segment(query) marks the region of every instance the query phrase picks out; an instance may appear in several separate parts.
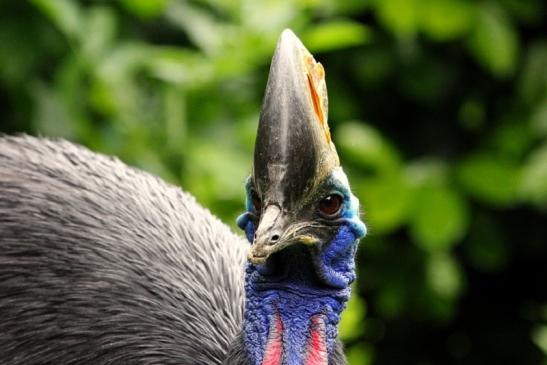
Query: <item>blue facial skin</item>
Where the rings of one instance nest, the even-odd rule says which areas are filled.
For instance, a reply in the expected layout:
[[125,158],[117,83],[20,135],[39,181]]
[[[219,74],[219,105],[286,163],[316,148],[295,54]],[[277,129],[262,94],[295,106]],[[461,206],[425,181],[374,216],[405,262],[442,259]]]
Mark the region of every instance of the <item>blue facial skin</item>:
[[[300,365],[304,363],[309,344],[310,320],[315,315],[322,315],[325,323],[325,340],[328,353],[331,353],[337,336],[339,319],[351,292],[351,284],[355,279],[355,263],[354,259],[359,239],[366,235],[366,227],[359,217],[359,201],[351,192],[345,175],[339,167],[321,184],[322,190],[340,194],[343,198],[343,204],[339,214],[331,220],[331,224],[337,228],[330,241],[325,244],[318,244],[318,248],[312,252],[310,262],[292,268],[297,271],[281,281],[277,279],[272,280],[267,275],[266,264],[262,265],[247,264],[245,285],[246,297],[244,324],[244,340],[248,356],[252,364],[261,364],[267,344],[272,319],[277,313],[283,324],[282,334],[284,365]],[[241,215],[237,221],[238,226],[244,230],[247,238],[252,245],[255,229],[251,193],[251,185],[250,180],[247,185],[247,212]],[[321,284],[317,286],[317,281],[309,281],[309,274],[299,273],[299,266],[303,271],[312,267]]]

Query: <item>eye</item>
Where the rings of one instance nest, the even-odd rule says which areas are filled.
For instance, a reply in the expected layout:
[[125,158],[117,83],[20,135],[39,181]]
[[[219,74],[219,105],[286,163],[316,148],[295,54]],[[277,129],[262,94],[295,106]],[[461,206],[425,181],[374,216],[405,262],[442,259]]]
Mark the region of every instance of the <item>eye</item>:
[[319,210],[324,214],[330,216],[336,215],[341,209],[343,200],[341,196],[337,194],[331,194],[322,199],[319,204]]
[[260,212],[262,207],[261,201],[260,198],[255,190],[253,190],[251,194],[251,196],[253,208],[255,212]]

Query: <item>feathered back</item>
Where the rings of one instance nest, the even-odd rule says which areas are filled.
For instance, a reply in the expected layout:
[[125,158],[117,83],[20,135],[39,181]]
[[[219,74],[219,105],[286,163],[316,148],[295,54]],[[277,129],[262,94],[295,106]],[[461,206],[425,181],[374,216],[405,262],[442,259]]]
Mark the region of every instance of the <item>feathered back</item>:
[[24,137],[1,137],[0,142],[0,357],[3,365],[18,364],[220,364],[240,328],[244,301],[243,282],[246,243],[195,201],[193,197],[151,175],[126,166],[117,159],[96,154],[67,142]]

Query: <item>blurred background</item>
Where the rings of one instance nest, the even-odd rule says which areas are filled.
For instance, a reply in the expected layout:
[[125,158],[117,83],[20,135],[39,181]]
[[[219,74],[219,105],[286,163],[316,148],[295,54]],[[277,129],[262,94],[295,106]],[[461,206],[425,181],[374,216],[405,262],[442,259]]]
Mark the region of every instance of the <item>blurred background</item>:
[[0,133],[18,133],[67,138],[158,175],[194,194],[197,199],[234,228],[234,219],[244,208],[244,180],[250,171],[253,143],[270,60],[279,31],[290,26],[325,67],[330,99],[330,125],[344,166],[362,205],[370,233],[361,243],[358,256],[359,278],[340,329],[351,365],[389,364],[547,364],[547,4],[541,0],[295,0],[291,1],[221,0],[150,0],[90,1],[52,0],[4,1],[0,2]]

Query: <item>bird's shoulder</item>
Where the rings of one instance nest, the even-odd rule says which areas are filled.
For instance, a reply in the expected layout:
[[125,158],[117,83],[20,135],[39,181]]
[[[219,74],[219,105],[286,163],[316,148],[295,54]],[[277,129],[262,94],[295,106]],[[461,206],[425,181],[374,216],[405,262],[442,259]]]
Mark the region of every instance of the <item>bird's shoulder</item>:
[[[0,137],[0,247],[0,312],[3,319],[0,332],[9,335],[0,340],[0,352],[22,357],[20,364],[33,364],[33,359],[74,360],[74,363],[105,363],[114,356],[124,363],[137,363],[144,358],[162,363],[219,363],[241,324],[243,307],[243,269],[246,244],[190,195],[152,175],[126,165],[116,158],[105,156],[66,141],[34,138],[29,136],[9,137]],[[18,353],[17,347],[24,342],[34,349]],[[22,308],[38,308],[32,312]],[[52,340],[40,341],[41,336]]]

